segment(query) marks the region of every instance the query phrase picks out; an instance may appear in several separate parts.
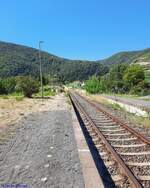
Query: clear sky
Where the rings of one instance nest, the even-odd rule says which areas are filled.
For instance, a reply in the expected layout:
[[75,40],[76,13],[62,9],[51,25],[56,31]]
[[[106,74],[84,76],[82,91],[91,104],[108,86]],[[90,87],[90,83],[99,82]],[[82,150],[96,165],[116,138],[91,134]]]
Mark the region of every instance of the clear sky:
[[150,0],[0,0],[0,40],[10,42],[21,44],[37,48],[39,39],[45,41],[42,48],[50,53],[63,57],[74,59],[87,59],[92,60],[105,58],[117,52],[127,50],[136,50],[150,47]]

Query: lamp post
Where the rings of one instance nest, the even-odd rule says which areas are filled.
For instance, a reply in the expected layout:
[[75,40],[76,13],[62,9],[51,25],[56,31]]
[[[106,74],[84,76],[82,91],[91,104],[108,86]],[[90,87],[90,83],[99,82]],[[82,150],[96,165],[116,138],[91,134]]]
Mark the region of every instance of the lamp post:
[[43,42],[44,41],[39,41],[39,56],[40,70],[40,76],[41,90],[41,97],[43,98],[44,97],[43,90],[43,79],[42,70],[42,66],[41,53],[41,45]]

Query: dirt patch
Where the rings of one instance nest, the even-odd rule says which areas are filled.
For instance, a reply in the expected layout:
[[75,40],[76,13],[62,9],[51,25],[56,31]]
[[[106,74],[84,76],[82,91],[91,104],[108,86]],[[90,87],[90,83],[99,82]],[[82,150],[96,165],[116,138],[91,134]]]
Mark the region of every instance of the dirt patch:
[[[0,99],[0,136],[1,136],[6,133],[8,129],[13,128],[20,119],[24,118],[30,114],[33,113],[39,112],[48,111],[52,109],[54,105],[54,101],[55,97],[51,97],[50,99],[32,99],[24,98],[23,100],[19,101],[15,99]],[[56,97],[57,99],[57,96]]]

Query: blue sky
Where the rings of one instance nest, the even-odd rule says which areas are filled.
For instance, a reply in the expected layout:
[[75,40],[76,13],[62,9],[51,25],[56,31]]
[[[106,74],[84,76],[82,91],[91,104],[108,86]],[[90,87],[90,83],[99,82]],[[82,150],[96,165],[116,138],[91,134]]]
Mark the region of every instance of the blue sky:
[[45,41],[42,48],[46,51],[59,56],[74,59],[86,59],[93,60],[105,58],[117,52],[127,50],[136,50],[150,47],[150,28],[149,24],[150,16],[150,0],[1,0],[0,9],[0,40],[10,42],[21,44],[37,48],[39,39]]

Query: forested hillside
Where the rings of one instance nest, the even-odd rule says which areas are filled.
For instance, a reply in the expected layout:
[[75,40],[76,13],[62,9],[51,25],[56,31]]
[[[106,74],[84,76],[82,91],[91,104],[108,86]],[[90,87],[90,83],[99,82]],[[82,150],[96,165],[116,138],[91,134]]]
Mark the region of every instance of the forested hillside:
[[[0,77],[4,77],[22,75],[32,75],[37,77],[39,74],[39,67],[38,50],[33,48],[30,48],[25,46],[8,43],[2,42],[0,42]],[[81,61],[64,59],[45,52],[42,52],[42,66],[43,72],[44,74],[52,77],[54,76],[58,77],[61,81],[65,81],[84,80],[95,74],[98,75],[102,75],[106,73],[108,69],[102,65],[97,62]]]
[[149,62],[146,64],[149,64],[150,62],[150,48],[147,49],[139,51],[134,51],[124,52],[120,52],[111,56],[111,57],[105,59],[101,61],[97,61],[101,63],[109,66],[110,65],[124,63],[128,64],[135,63],[140,63],[142,66],[142,62],[144,67],[145,62]]
[[[127,52],[121,52],[114,55],[106,59],[97,61],[89,61],[71,60],[55,56],[46,52],[42,52],[42,63],[43,71],[44,75],[47,75],[51,77],[55,76],[56,77],[63,81],[85,80],[89,78],[90,76],[94,75],[98,75],[100,76],[108,72],[108,67],[114,64],[118,64],[123,63],[129,64],[134,63],[142,65],[146,69],[150,70],[150,49],[146,49],[141,51]],[[20,45],[12,44],[13,43],[0,42],[0,77],[5,77],[21,75],[32,75],[36,77],[39,75],[39,67],[38,50],[36,49]]]

